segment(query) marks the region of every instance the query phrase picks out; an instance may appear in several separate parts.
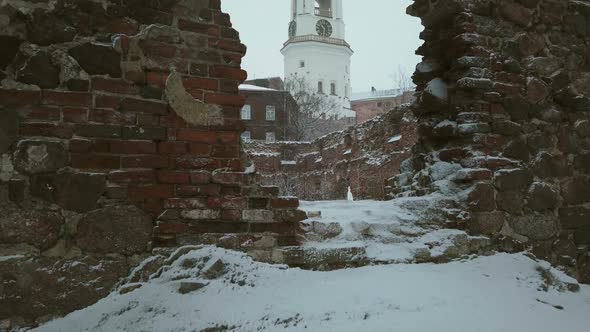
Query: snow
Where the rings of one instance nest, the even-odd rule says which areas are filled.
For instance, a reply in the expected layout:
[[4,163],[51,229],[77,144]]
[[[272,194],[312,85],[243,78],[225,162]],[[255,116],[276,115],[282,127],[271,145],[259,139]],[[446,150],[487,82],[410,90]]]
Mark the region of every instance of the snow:
[[6,262],[12,260],[25,258],[25,256],[23,255],[8,255],[4,256],[0,256],[0,262]]
[[402,135],[396,135],[389,139],[388,143],[393,143],[398,142],[402,139]]
[[276,91],[278,90],[266,88],[253,85],[246,84],[242,84],[240,85],[239,86],[239,90],[254,91]]
[[[406,264],[371,266],[327,272],[314,272],[254,262],[246,255],[212,247],[205,247],[185,253],[160,274],[134,291],[121,296],[116,292],[92,306],[42,326],[32,331],[54,332],[71,331],[201,331],[208,328],[227,326],[229,331],[332,331],[349,332],[368,331],[439,332],[470,331],[486,332],[519,331],[552,332],[556,331],[583,332],[588,331],[588,313],[590,309],[590,286],[583,286],[576,294],[551,286],[544,292],[544,280],[538,270],[547,266],[544,262],[539,263],[523,254],[499,254],[442,264]],[[182,266],[185,261],[203,261],[206,257],[210,263],[220,259],[227,264],[225,276],[214,280],[200,280],[198,267],[188,268]],[[200,281],[209,285],[202,289],[183,295],[177,292],[179,281]],[[558,280],[564,276],[551,270]]]
[[282,160],[281,163],[281,165],[297,165],[297,161],[293,160]]
[[448,90],[446,83],[440,78],[435,78],[428,83],[427,86],[425,90],[432,95],[442,100],[447,100],[448,98]]

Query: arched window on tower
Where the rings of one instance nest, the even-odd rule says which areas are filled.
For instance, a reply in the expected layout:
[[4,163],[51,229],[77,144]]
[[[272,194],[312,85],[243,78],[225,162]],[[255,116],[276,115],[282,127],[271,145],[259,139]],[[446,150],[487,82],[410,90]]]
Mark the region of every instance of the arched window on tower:
[[315,15],[318,16],[328,17],[331,18],[332,16],[332,1],[330,0],[315,0]]

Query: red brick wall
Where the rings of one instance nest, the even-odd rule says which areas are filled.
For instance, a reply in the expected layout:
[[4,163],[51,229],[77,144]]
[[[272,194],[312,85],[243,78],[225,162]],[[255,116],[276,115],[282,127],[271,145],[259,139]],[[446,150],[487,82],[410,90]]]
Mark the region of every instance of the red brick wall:
[[[276,140],[290,140],[294,139],[292,131],[289,128],[289,111],[291,116],[296,116],[297,107],[295,102],[288,92],[282,91],[263,91],[241,90],[240,94],[246,98],[245,104],[251,105],[251,120],[244,120],[245,130],[250,131],[252,140],[265,140],[267,131],[275,133]],[[275,106],[275,121],[266,120],[266,106]]]

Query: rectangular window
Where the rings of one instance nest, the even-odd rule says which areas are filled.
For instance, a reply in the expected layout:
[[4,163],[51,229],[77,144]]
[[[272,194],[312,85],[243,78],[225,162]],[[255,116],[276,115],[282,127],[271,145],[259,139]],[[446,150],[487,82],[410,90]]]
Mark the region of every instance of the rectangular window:
[[247,141],[251,140],[251,133],[250,131],[246,131],[241,134],[241,137],[243,141]]
[[336,83],[332,82],[330,86],[330,91],[331,95],[335,95],[337,94],[336,91]]
[[304,68],[305,66],[305,61],[300,61],[300,68]]
[[349,88],[347,83],[345,86],[345,97],[348,98],[349,98]]
[[251,120],[251,106],[249,105],[244,105],[242,109],[241,110],[241,119],[244,120]]
[[271,121],[275,121],[276,117],[276,110],[275,106],[269,105],[267,105],[266,108],[266,120]]
[[275,133],[273,132],[267,132],[266,135],[266,142],[275,142],[276,138],[275,137]]
[[318,83],[318,92],[319,94],[323,94],[324,92],[323,87],[323,83],[324,82],[320,81]]

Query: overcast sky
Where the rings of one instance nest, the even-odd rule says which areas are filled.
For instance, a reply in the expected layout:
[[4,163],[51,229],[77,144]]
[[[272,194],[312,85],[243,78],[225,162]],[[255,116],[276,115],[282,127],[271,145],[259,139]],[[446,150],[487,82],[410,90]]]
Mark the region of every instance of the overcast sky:
[[[422,42],[418,37],[422,29],[419,19],[405,15],[405,9],[413,0],[344,0],[344,20],[346,24],[347,40],[355,52],[352,58],[352,84],[353,92],[369,91],[372,85],[379,89],[395,88],[391,74],[401,65],[410,75],[421,58],[413,53]],[[290,0],[222,0],[223,11],[231,15],[233,25],[240,33],[242,42],[247,45],[248,51],[242,66],[249,74],[249,79],[276,76],[283,77],[283,58],[280,50],[287,39],[287,30],[290,19]]]

